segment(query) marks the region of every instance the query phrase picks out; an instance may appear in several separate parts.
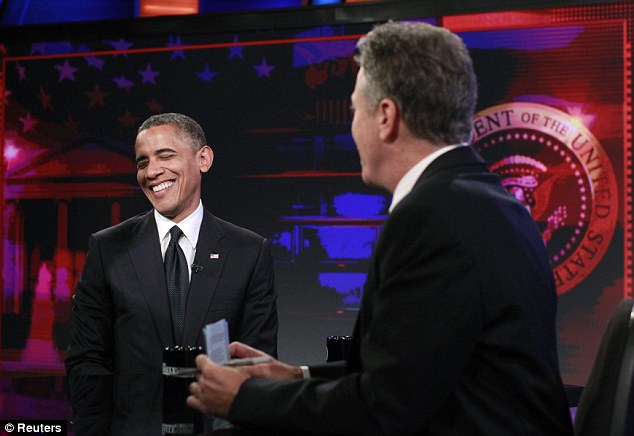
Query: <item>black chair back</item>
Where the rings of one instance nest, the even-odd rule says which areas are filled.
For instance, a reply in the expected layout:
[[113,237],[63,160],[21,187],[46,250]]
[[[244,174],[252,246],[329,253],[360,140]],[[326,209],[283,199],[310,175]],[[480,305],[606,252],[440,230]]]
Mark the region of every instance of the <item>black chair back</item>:
[[576,436],[634,436],[634,299],[627,298],[618,303],[611,316],[607,327],[602,337],[598,352],[586,386],[580,397],[574,424]]

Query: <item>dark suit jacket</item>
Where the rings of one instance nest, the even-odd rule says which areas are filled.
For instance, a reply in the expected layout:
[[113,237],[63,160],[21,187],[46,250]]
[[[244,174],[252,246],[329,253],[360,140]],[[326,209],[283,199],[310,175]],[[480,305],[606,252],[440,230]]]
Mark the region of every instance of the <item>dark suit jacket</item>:
[[469,147],[462,147],[442,155],[425,170],[412,191],[388,216],[375,246],[344,375],[334,380],[318,377],[325,368],[313,368],[314,379],[283,382],[251,378],[243,384],[231,408],[229,418],[238,424],[286,428],[300,431],[344,434],[493,435],[571,435],[571,423],[558,367],[555,328],[556,292],[548,256],[538,229],[526,209],[503,188],[497,176],[488,172],[484,161]]
[[[160,388],[146,380],[160,381],[163,348],[174,345],[165,276],[155,220],[151,211],[91,235],[86,262],[73,299],[71,341],[66,364],[76,429],[84,424],[95,425],[99,419],[103,430],[115,418],[136,413],[133,408],[152,409],[155,414],[160,412]],[[228,323],[231,341],[238,340],[276,355],[278,326],[272,255],[266,240],[252,232],[221,220],[205,211],[199,234],[194,263],[203,267],[199,272],[192,272],[186,308],[183,345],[203,346],[202,327],[225,317]]]

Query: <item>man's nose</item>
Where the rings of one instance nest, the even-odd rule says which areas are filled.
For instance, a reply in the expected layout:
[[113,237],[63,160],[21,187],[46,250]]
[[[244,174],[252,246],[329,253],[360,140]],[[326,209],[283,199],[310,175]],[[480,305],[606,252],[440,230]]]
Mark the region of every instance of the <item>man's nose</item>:
[[152,179],[155,178],[163,172],[163,169],[158,161],[154,160],[150,160],[148,163],[147,170],[146,174],[148,178]]

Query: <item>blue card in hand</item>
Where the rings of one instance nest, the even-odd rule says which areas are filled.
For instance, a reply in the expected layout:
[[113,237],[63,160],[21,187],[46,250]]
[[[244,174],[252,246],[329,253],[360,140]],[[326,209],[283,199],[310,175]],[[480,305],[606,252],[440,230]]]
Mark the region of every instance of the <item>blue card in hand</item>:
[[203,329],[206,351],[208,358],[217,364],[223,365],[230,361],[229,342],[228,325],[225,319],[222,319],[214,323],[206,325]]

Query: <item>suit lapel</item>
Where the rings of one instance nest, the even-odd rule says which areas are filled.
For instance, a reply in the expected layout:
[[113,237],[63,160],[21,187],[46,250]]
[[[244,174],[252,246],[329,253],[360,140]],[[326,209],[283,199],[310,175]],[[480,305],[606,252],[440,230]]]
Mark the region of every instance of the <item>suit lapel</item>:
[[206,315],[216,290],[220,278],[224,263],[229,253],[229,249],[221,244],[221,240],[224,236],[224,232],[219,225],[216,219],[209,212],[205,211],[197,243],[194,265],[198,265],[198,272],[192,271],[190,288],[187,300],[184,331],[184,344],[191,345],[197,344],[204,325]]
[[164,346],[174,345],[168,296],[158,233],[153,213],[149,212],[139,223],[135,229],[130,248],[130,255],[137,274],[138,286],[144,296],[156,329]]

